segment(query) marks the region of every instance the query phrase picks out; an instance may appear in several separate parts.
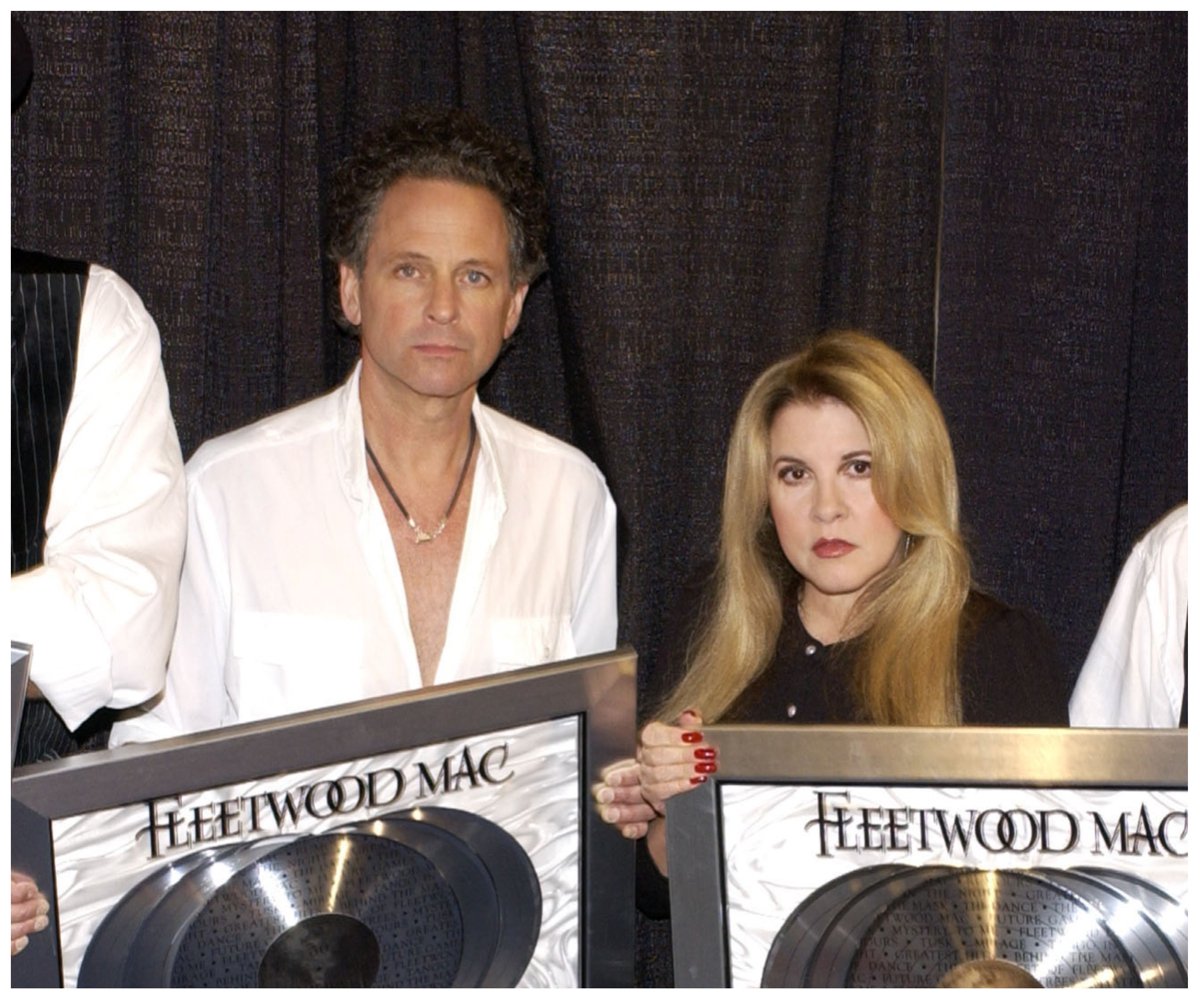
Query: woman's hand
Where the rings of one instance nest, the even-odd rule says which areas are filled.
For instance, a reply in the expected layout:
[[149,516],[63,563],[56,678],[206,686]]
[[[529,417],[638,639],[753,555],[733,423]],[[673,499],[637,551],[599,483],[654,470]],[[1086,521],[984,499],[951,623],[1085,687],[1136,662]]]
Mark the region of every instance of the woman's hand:
[[11,877],[12,889],[11,920],[11,955],[15,956],[28,945],[29,935],[48,927],[49,902],[39,891],[33,880],[21,874],[13,873]]
[[704,742],[701,730],[702,720],[697,712],[688,711],[681,714],[676,727],[657,722],[647,725],[642,731],[639,742],[640,786],[642,795],[656,814],[649,827],[647,847],[651,859],[664,876],[668,874],[666,831],[666,800],[706,781],[717,769],[717,749]]
[[681,714],[677,727],[658,722],[649,723],[643,730],[639,742],[640,784],[643,797],[659,816],[665,816],[667,799],[690,789],[703,782],[717,770],[717,753],[715,748],[704,742],[700,728],[702,721],[699,715],[691,710]]
[[716,750],[704,743],[699,727],[702,721],[696,712],[684,712],[677,727],[655,722],[648,724],[640,735],[636,760],[626,759],[608,767],[592,790],[602,820],[619,828],[623,836],[634,839],[646,836],[653,822],[665,816],[665,800],[702,782],[716,770]]
[[646,835],[649,823],[656,815],[654,810],[645,800],[642,794],[640,782],[640,767],[636,759],[626,759],[606,768],[602,774],[600,782],[593,786],[593,795],[599,807],[599,814],[604,821],[617,827],[624,837],[632,839],[642,838]]

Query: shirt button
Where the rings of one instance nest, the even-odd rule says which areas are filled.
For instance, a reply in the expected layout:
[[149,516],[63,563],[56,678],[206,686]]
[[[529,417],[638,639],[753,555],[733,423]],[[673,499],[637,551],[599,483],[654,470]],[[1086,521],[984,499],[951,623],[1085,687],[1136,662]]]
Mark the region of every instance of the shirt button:
[[786,713],[789,718],[795,717],[797,711],[797,707],[793,704],[789,704],[786,708]]
[[815,654],[817,650],[817,644],[810,643],[805,647],[805,651],[806,655],[811,656]]

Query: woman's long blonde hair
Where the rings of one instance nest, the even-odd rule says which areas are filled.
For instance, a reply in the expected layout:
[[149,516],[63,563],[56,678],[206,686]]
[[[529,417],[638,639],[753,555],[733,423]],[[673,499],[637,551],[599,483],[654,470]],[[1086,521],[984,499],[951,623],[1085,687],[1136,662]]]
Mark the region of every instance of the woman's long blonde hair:
[[727,459],[718,560],[704,621],[695,633],[687,653],[687,673],[657,715],[672,722],[686,709],[696,709],[706,722],[715,722],[773,659],[785,614],[797,614],[788,599],[802,582],[782,552],[768,509],[771,427],[776,416],[786,405],[832,399],[845,404],[859,417],[868,435],[872,454],[872,489],[879,504],[908,539],[905,559],[875,580],[860,597],[851,614],[846,635],[860,637],[853,672],[854,701],[863,722],[900,725],[954,724],[961,721],[957,655],[960,618],[970,587],[970,562],[958,528],[958,490],[953,454],[942,414],[924,378],[902,355],[875,338],[854,331],[835,331],[818,337],[806,349],[771,366],[754,383],[743,402],[732,433]]

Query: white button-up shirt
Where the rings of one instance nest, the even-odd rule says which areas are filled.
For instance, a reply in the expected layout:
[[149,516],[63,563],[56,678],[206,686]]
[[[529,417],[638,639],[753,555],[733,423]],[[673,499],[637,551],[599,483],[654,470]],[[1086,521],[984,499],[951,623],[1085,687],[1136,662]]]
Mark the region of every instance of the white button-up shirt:
[[1166,515],[1135,545],[1121,573],[1071,697],[1070,716],[1071,726],[1102,727],[1175,727],[1179,723],[1185,687],[1187,612],[1187,504]]
[[[341,389],[208,443],[188,462],[189,533],[180,598],[180,614],[163,696],[145,715],[116,724],[113,744],[205,729],[419,688],[422,684],[402,577],[382,507],[368,479],[357,368]],[[599,470],[578,450],[476,402],[474,408],[480,443],[463,546],[435,683],[442,683],[612,649],[616,641],[616,509]]]
[[82,302],[73,389],[65,420],[45,519],[46,537],[42,565],[11,578],[8,607],[10,638],[32,645],[31,678],[70,729],[76,728],[98,708],[134,706],[160,691],[175,618],[179,569],[184,549],[185,501],[182,455],[170,411],[157,327],[135,291],[113,271],[91,264]]

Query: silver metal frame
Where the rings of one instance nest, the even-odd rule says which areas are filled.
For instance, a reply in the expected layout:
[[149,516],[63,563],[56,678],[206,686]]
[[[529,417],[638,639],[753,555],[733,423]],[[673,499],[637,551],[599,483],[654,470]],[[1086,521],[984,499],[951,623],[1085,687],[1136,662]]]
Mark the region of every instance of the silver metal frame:
[[15,762],[18,745],[20,725],[25,703],[31,664],[31,646],[10,640],[11,658],[11,755],[10,760]]
[[[581,865],[581,978],[583,986],[630,986],[633,982],[633,845],[600,820],[592,805],[591,786],[608,763],[631,755],[635,744],[636,654],[628,649],[432,688],[163,741],[83,754],[14,770],[12,786],[12,866],[35,876],[42,888],[54,886],[51,820],[304,768],[311,768],[571,715],[581,717],[583,742],[579,790],[582,824]],[[51,900],[51,929],[31,937],[29,947],[12,961],[12,986],[53,986],[62,984],[53,893],[46,893]]]
[[782,784],[844,782],[859,785],[1021,786],[1030,788],[1058,786],[1145,789],[1187,789],[1187,731],[964,727],[956,728],[728,726],[705,726],[705,738],[718,748],[719,771],[711,781],[668,801],[668,845],[675,983],[677,987],[713,987],[729,985],[729,946],[726,919],[725,859],[721,836],[720,789],[726,783]]

